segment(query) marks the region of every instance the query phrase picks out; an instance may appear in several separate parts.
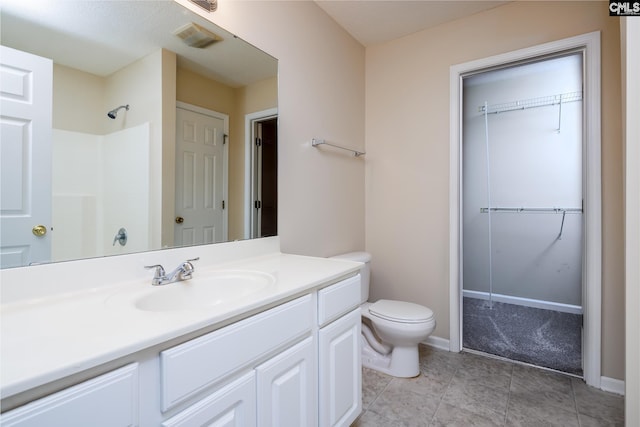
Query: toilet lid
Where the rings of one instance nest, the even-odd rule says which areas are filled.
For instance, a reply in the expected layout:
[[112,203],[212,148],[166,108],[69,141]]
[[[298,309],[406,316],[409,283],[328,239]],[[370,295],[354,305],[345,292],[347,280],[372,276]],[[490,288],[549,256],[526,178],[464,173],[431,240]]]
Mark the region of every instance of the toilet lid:
[[417,323],[429,321],[433,318],[433,311],[426,307],[416,304],[402,301],[388,300],[379,300],[369,306],[369,312],[373,315],[387,320],[406,323]]

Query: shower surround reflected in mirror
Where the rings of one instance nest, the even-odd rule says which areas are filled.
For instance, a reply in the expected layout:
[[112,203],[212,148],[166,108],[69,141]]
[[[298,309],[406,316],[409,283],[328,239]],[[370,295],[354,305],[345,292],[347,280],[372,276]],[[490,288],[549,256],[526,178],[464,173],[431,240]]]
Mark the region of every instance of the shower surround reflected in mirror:
[[[174,246],[175,234],[181,230],[174,213],[176,195],[175,176],[176,102],[188,104],[204,110],[229,115],[231,125],[223,139],[228,158],[224,179],[227,187],[224,203],[228,218],[227,231],[228,240],[250,238],[251,229],[244,219],[251,216],[252,204],[247,203],[244,192],[245,180],[252,180],[251,171],[245,170],[246,156],[250,157],[244,127],[245,116],[264,110],[277,108],[277,60],[172,1],[50,1],[46,8],[16,0],[3,1],[1,16],[2,45],[53,60],[52,167],[52,215],[46,226],[51,254],[47,259],[31,259],[26,251],[15,256],[2,256],[3,268],[44,262],[68,260],[160,249]],[[219,40],[203,48],[188,47],[175,33],[192,24],[218,36]],[[127,245],[112,245],[113,237],[122,226],[128,230]],[[4,255],[13,250],[5,248],[4,218],[1,244]],[[30,227],[25,233],[25,239],[35,239]],[[118,22],[118,31],[113,31],[113,22]]]

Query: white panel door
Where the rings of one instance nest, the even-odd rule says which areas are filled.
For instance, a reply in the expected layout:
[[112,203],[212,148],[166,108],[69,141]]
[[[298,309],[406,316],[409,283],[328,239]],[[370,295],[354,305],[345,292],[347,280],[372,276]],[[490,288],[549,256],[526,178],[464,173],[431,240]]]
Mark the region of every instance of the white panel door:
[[316,399],[315,352],[314,340],[310,337],[256,368],[257,373],[258,421],[258,426],[301,427],[299,426],[312,427],[317,425]]
[[176,114],[176,207],[175,242],[176,246],[221,242],[227,240],[225,195],[227,175],[225,161],[225,132],[227,117],[221,114],[217,117],[177,107]]
[[0,45],[0,139],[1,143],[0,158],[0,219],[1,237],[0,260],[2,268],[51,261],[51,178],[52,171],[51,154],[52,128],[52,60],[5,47]]
[[361,333],[361,320],[360,307],[319,330],[319,427],[338,426],[349,426],[358,416],[362,410],[360,337]]

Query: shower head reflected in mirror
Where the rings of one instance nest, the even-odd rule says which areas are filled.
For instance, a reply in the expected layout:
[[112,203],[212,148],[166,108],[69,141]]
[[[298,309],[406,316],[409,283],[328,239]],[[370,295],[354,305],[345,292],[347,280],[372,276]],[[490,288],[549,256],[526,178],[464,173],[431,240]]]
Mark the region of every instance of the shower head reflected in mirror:
[[129,109],[129,105],[127,104],[128,105],[123,105],[116,108],[108,112],[107,116],[112,119],[115,119],[119,110],[123,108],[128,111]]

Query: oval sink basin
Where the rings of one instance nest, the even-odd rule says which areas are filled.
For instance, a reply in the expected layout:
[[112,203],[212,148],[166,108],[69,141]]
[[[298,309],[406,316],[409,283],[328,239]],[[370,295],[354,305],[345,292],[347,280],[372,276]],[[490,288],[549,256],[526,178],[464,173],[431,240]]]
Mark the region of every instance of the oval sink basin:
[[[128,298],[124,292],[119,293],[117,300],[121,301],[126,300],[140,310],[161,312],[166,311],[209,308],[245,297],[265,290],[275,283],[275,278],[270,274],[252,271],[228,271],[204,272],[195,276],[191,279],[160,286],[149,285],[144,291],[130,294]],[[111,304],[116,303],[112,299]]]

